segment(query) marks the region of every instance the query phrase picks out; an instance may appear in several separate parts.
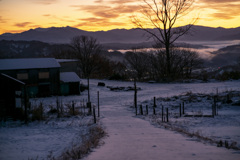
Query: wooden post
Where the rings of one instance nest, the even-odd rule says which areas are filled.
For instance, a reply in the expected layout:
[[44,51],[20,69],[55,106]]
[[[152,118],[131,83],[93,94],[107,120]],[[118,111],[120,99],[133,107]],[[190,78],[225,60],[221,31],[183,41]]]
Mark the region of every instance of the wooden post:
[[154,107],[156,107],[156,97],[154,97]]
[[162,104],[162,122],[164,122],[164,106]]
[[217,115],[216,113],[217,103],[216,105],[217,99],[216,95],[215,97],[214,95],[214,99],[213,112],[214,116]]
[[167,122],[169,122],[169,117],[168,112],[168,108],[166,108],[166,114]]
[[100,117],[100,108],[99,105],[100,107],[99,98],[99,91],[97,92],[98,98],[98,117]]
[[182,102],[182,106],[183,114],[185,114],[185,109],[184,102]]
[[59,101],[58,96],[56,102],[57,112],[57,116],[59,119],[60,115],[60,110],[59,105]]
[[143,115],[143,109],[141,104],[139,110],[140,108],[140,115]]
[[89,113],[91,116],[92,112],[92,109],[91,102],[87,102],[87,108],[89,109]]
[[[136,78],[134,78],[134,105],[137,110],[137,89],[136,82]],[[137,116],[137,113],[136,114]]]
[[96,115],[95,111],[95,107],[94,105],[93,110],[94,122],[95,124],[96,122]]
[[181,118],[181,102],[179,106],[180,107],[179,110],[179,115]]
[[214,118],[214,104],[212,104],[212,115]]
[[148,115],[148,105],[146,105],[146,115]]
[[156,105],[156,98],[154,97],[153,112],[153,114],[156,115],[156,109],[155,111]]
[[74,101],[72,101],[72,114],[75,115],[75,110]]
[[83,98],[83,107],[84,117],[85,115],[85,102]]
[[25,112],[24,110],[25,116],[24,114],[25,118],[25,122],[27,125],[28,121],[28,110],[27,112],[28,106],[28,101],[27,92],[27,88],[25,84],[24,87],[24,104]]

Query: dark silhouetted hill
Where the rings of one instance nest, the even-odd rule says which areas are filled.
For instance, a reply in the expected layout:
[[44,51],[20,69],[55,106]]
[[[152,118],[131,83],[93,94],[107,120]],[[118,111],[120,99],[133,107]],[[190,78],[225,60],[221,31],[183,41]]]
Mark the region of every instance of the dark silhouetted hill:
[[[69,43],[72,37],[79,35],[83,35],[95,37],[100,43],[140,43],[152,41],[145,32],[139,29],[117,29],[106,31],[102,31],[90,32],[71,27],[53,27],[49,28],[41,28],[31,29],[27,31],[20,33],[13,34],[9,33],[5,33],[0,36],[0,40],[15,40],[32,41],[32,40],[45,42],[48,43]],[[206,41],[227,40],[240,40],[240,27],[227,29],[223,28],[215,28],[199,26],[193,26],[190,33],[180,38],[180,40],[185,41]],[[151,29],[152,31],[156,31],[156,29]]]

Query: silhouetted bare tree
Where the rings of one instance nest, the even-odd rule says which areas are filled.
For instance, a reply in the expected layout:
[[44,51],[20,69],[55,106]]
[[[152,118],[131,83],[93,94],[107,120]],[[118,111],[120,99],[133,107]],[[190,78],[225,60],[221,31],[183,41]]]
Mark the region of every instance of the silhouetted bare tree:
[[82,36],[76,36],[71,40],[71,44],[70,44],[74,51],[76,57],[79,61],[79,66],[82,72],[84,77],[87,78],[88,82],[88,102],[90,102],[89,85],[89,78],[90,76],[96,68],[96,65],[95,65],[99,59],[98,58],[100,53],[102,49],[101,45],[98,43],[96,39],[92,37]]
[[[145,4],[142,8],[142,17],[133,16],[132,22],[139,28],[145,31],[152,37],[153,37],[157,45],[162,45],[165,47],[166,68],[167,77],[172,79],[171,71],[172,73],[171,62],[170,49],[174,42],[180,37],[187,33],[196,20],[195,18],[194,20],[187,25],[183,27],[173,28],[176,23],[179,19],[180,18],[184,16],[189,12],[194,0],[143,0],[144,4]],[[155,30],[151,30],[148,28],[156,28]]]

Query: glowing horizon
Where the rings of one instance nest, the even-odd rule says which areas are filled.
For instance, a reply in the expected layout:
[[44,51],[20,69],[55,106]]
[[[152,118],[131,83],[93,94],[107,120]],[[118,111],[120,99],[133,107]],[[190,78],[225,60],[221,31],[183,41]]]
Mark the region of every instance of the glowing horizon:
[[[139,14],[140,5],[143,0],[66,0],[0,0],[0,34],[7,33],[17,33],[32,29],[38,28],[61,27],[69,26],[88,31],[105,31],[115,29],[127,29],[136,28],[131,22],[131,16]],[[240,6],[240,0],[196,0],[193,6],[193,11],[182,20],[178,21],[175,27],[180,26],[187,25],[192,18],[198,17],[199,19],[195,25],[211,27],[235,28],[240,26],[240,14],[239,10]]]

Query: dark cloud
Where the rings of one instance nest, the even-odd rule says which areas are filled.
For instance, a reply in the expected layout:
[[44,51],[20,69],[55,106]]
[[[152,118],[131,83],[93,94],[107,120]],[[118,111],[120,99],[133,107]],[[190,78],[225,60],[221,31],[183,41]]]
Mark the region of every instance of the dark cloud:
[[15,23],[14,26],[20,27],[24,27],[28,26],[32,24],[32,22],[24,22],[20,23]]
[[59,0],[27,0],[33,2],[34,3],[46,5],[57,3]]

